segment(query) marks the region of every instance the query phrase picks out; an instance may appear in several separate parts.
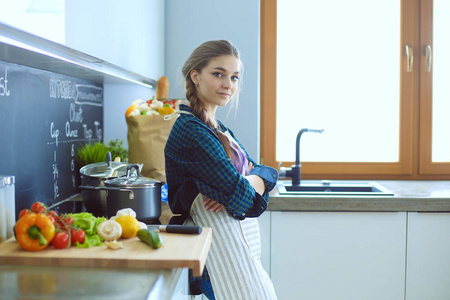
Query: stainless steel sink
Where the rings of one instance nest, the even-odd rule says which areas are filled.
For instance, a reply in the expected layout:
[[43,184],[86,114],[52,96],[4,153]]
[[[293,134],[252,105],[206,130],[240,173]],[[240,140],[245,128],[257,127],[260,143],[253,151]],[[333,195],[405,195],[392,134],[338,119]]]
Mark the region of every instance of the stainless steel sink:
[[379,184],[374,182],[354,181],[311,181],[302,181],[300,185],[292,185],[290,181],[280,181],[277,185],[279,194],[284,195],[313,195],[332,196],[345,195],[347,196],[351,195],[356,196],[394,196],[394,193],[393,193]]

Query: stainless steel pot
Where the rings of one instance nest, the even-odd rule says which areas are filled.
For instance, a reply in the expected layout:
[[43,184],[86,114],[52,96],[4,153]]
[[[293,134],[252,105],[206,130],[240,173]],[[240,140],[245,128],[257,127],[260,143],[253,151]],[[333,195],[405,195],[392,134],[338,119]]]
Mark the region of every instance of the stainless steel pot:
[[[127,167],[131,164],[127,163],[124,163],[107,160],[108,161],[86,165],[80,169],[81,183],[82,186],[99,187],[104,187],[104,181],[126,175]],[[91,213],[95,216],[99,217],[107,215],[106,192],[105,190],[97,189],[82,189],[81,193],[86,211]]]
[[[160,217],[161,213],[161,187],[164,183],[160,181],[141,176],[139,173],[139,165],[128,165],[126,171],[126,176],[111,179],[104,181],[104,187],[80,186],[81,189],[93,190],[97,191],[99,190],[106,191],[106,197],[107,217],[109,218],[116,215],[117,211],[124,208],[132,208],[136,213],[136,218],[145,223],[152,223]],[[132,176],[132,170],[136,169],[135,176]]]

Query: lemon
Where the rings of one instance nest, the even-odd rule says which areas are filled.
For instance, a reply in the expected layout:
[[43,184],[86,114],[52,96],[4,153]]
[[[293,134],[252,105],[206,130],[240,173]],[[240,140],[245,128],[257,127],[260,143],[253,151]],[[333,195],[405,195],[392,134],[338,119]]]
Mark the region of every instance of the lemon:
[[121,215],[123,216],[119,216],[116,220],[116,222],[120,224],[122,228],[122,233],[121,238],[131,238],[136,236],[138,231],[140,228],[138,221],[135,217],[128,215]]

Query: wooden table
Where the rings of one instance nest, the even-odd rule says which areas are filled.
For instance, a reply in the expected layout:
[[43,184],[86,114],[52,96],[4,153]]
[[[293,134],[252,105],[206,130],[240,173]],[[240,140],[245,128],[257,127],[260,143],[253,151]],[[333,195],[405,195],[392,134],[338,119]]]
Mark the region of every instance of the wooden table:
[[124,245],[124,249],[112,250],[103,245],[89,248],[81,248],[71,247],[67,249],[54,249],[51,245],[42,251],[32,252],[22,250],[14,238],[8,240],[0,245],[0,264],[7,265],[48,266],[73,267],[114,268],[139,269],[163,269],[188,268],[193,271],[194,276],[200,276],[203,271],[210,246],[212,237],[212,232],[211,228],[203,228],[202,233],[198,235],[179,234],[167,233],[160,233],[163,240],[163,246],[158,249],[153,249],[148,245],[141,241],[136,237],[129,239],[124,239],[120,240]]

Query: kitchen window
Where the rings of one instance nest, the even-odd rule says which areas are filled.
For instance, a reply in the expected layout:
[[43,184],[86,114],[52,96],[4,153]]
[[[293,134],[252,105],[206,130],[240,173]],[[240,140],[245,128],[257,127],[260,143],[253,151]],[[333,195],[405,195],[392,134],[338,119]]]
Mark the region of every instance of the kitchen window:
[[391,0],[371,1],[349,0],[338,1],[328,0],[317,1],[261,0],[261,158],[263,163],[278,168],[279,161],[287,168],[294,163],[297,132],[302,128],[325,129],[322,134],[306,133],[301,136],[300,158],[303,178],[322,179],[364,179],[450,179],[450,89],[446,83],[446,71],[450,66],[450,56],[444,54],[450,47],[450,38],[446,32],[450,25],[450,3],[446,0]]

